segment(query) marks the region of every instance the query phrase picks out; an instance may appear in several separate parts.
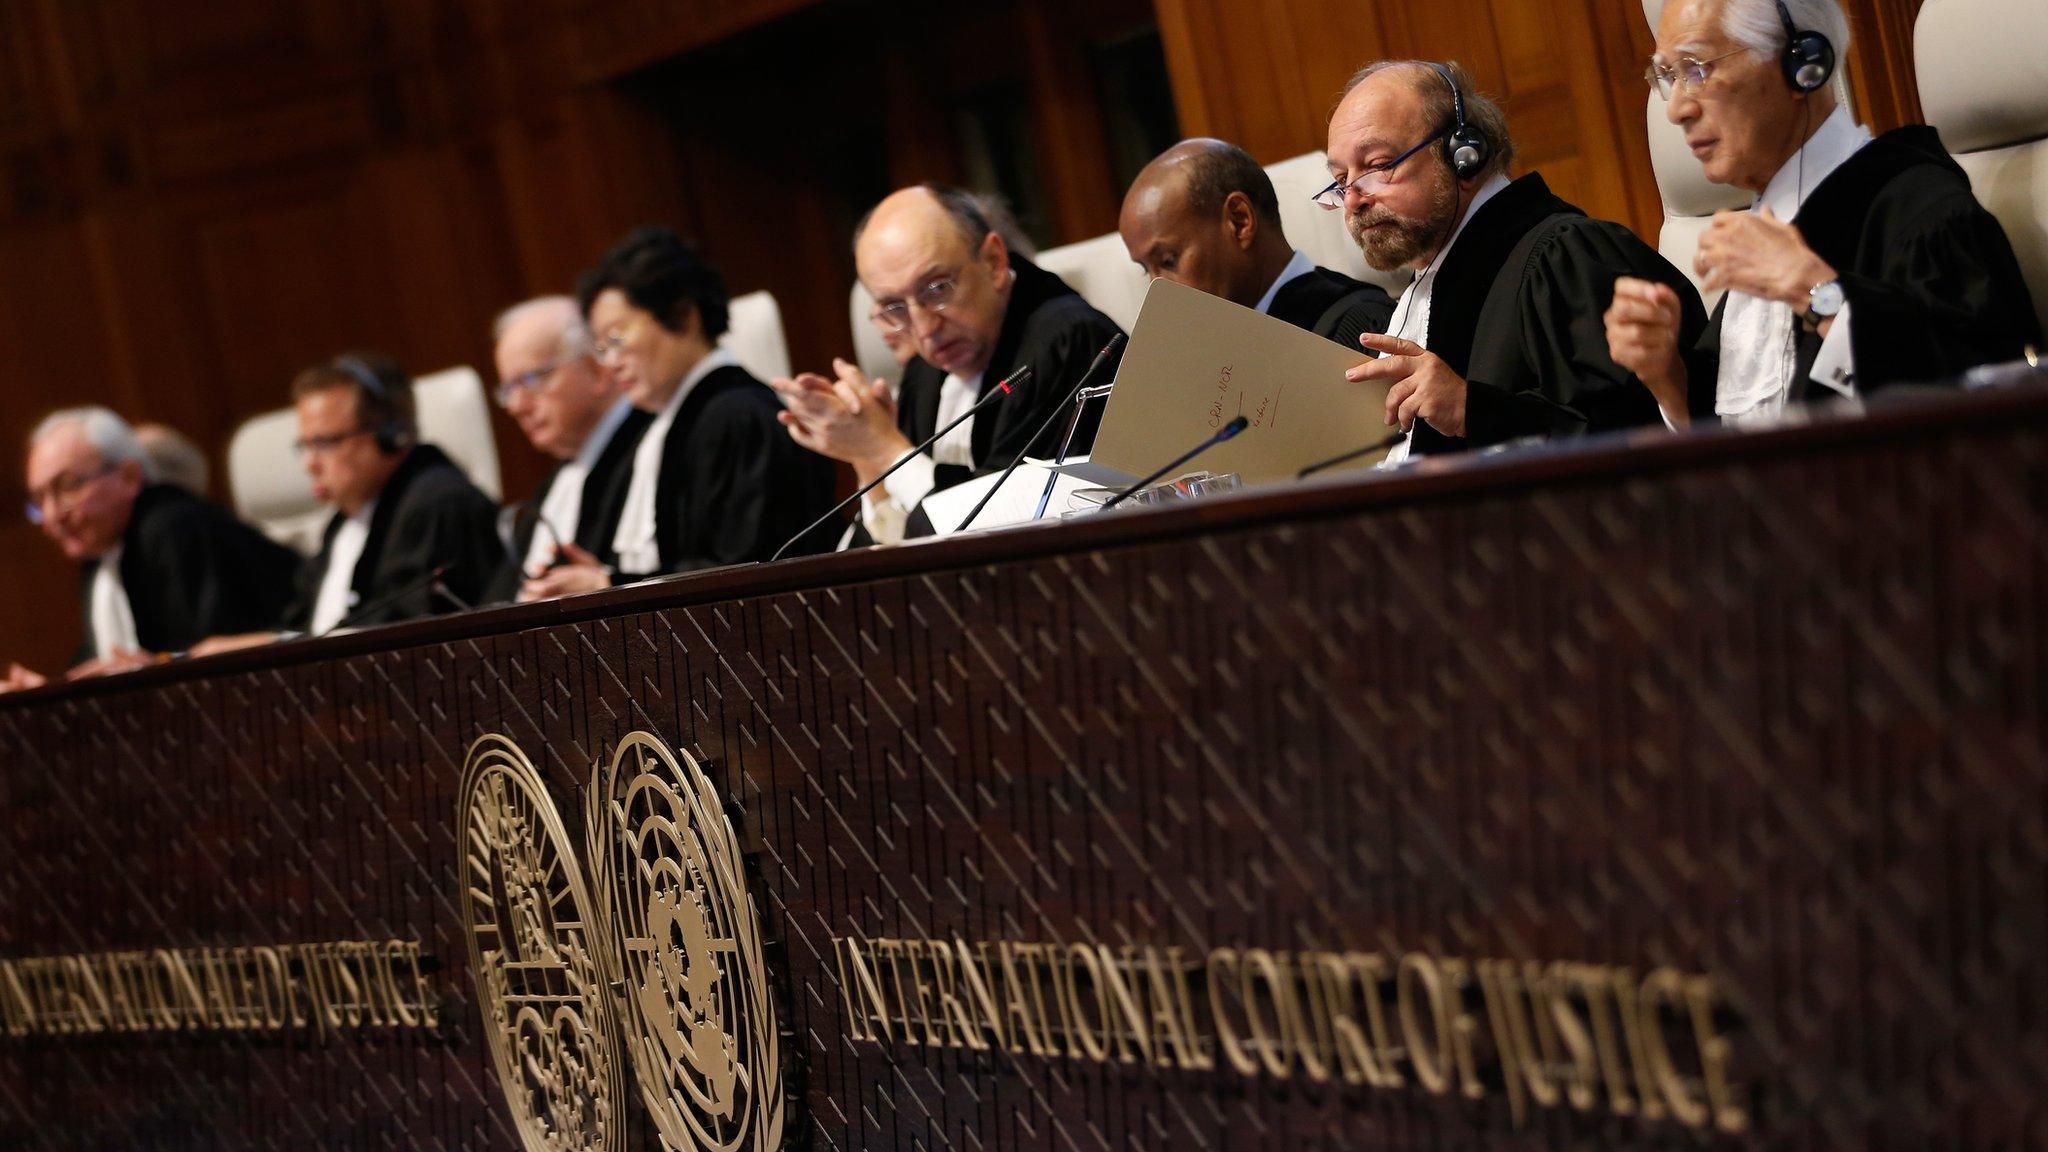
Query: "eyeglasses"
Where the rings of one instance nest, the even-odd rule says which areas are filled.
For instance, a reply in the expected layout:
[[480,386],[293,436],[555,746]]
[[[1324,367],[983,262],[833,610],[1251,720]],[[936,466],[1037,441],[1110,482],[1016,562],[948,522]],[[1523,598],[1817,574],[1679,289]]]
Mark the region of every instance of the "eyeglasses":
[[870,313],[870,320],[885,331],[898,334],[910,328],[910,309],[913,302],[925,311],[934,313],[943,312],[958,295],[960,270],[956,270],[933,279],[914,292],[909,300],[880,301]]
[[60,511],[71,506],[96,481],[116,470],[117,465],[103,464],[96,469],[88,471],[77,470],[61,473],[40,489],[29,489],[25,505],[25,515],[31,523],[40,526],[45,522],[45,507],[53,505]]
[[503,380],[494,390],[493,397],[500,407],[508,408],[520,394],[547,384],[568,361],[558,359]]
[[1340,177],[1312,197],[1315,203],[1327,210],[1341,210],[1352,192],[1364,195],[1382,189],[1392,183],[1391,174],[1396,167],[1444,135],[1438,130],[1390,161],[1366,167],[1356,178],[1348,181]]
[[1668,103],[1678,92],[1693,94],[1711,78],[1714,63],[1747,50],[1737,49],[1703,61],[1688,57],[1681,58],[1675,65],[1665,62],[1659,57],[1653,57],[1644,75],[1645,81]]
[[351,431],[304,438],[296,441],[291,445],[295,455],[302,460],[314,455],[327,453],[354,438],[372,434],[370,429],[359,428]]

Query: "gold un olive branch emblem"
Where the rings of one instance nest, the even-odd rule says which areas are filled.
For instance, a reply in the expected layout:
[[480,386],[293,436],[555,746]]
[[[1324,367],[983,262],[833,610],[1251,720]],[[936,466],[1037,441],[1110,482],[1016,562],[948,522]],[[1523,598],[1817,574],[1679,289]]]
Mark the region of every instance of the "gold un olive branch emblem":
[[[506,932],[480,910],[519,904],[514,896],[482,906],[474,882],[468,902],[472,957],[502,1083],[528,1152],[620,1148],[617,1049],[624,1046],[662,1145],[674,1152],[765,1152],[781,1147],[783,1116],[779,1038],[762,952],[759,918],[747,888],[737,836],[705,771],[687,752],[679,756],[651,734],[634,733],[618,743],[609,762],[595,764],[586,806],[586,845],[603,903],[592,902],[567,851],[539,852],[515,877],[556,865],[571,881],[580,953],[586,963],[594,957],[611,996],[594,996],[578,1018],[590,1044],[519,1047],[519,1034],[505,1031],[504,1021],[521,1017],[497,998],[505,983],[483,959],[486,936],[494,945]],[[477,855],[473,809],[491,806],[494,786],[479,765],[508,754],[525,767],[544,818],[515,824],[515,832],[542,826],[560,834],[561,821],[526,758],[504,737],[485,737],[472,746],[462,805],[473,861]],[[590,1092],[580,1101],[554,1100],[548,1090]],[[533,1060],[507,1064],[507,1048]],[[609,1080],[590,1071],[601,1064]]]

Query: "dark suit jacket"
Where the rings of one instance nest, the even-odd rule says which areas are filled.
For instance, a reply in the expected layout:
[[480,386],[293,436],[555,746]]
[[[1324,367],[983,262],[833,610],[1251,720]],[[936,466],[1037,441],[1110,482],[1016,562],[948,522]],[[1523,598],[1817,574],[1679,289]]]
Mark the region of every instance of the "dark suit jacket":
[[[123,537],[119,571],[143,649],[153,652],[181,652],[207,636],[255,631],[272,627],[291,595],[300,557],[227,512],[171,485],[149,485],[139,493]],[[82,587],[86,592],[82,638],[76,661],[99,656],[90,620],[90,588],[98,566],[96,561],[82,566]]]
[[[479,603],[505,552],[496,530],[497,508],[439,448],[424,444],[412,448],[376,498],[366,545],[352,575],[351,612],[424,579],[435,567],[447,567],[441,583],[469,605]],[[297,594],[283,617],[285,628],[307,630],[328,564],[334,536],[346,518],[338,513],[328,523],[320,553],[302,567]],[[427,616],[452,607],[429,586],[422,586],[353,622],[354,626],[380,624]]]
[[1268,314],[1358,351],[1360,333],[1384,333],[1396,303],[1382,288],[1318,266],[1281,286],[1268,309]]

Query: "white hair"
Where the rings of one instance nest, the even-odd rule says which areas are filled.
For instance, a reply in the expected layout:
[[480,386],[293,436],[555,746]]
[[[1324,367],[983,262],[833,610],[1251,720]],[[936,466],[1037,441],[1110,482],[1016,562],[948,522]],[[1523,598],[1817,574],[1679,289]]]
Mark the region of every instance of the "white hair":
[[549,295],[528,300],[507,308],[494,321],[492,331],[494,341],[501,340],[514,327],[534,317],[543,316],[559,323],[558,354],[565,359],[575,359],[591,353],[595,346],[595,341],[576,301],[567,295]]
[[104,465],[114,467],[131,461],[136,462],[146,482],[157,482],[160,473],[130,424],[110,409],[100,406],[84,406],[56,411],[45,417],[30,434],[29,443],[32,449],[67,426],[77,425],[87,442],[95,449]]
[[[1758,58],[1775,63],[1788,42],[1784,20],[1779,11],[1778,0],[1724,0],[1720,13],[1722,33]],[[1843,107],[1851,107],[1851,94],[1847,79],[1847,65],[1853,31],[1847,14],[1838,0],[1781,0],[1796,29],[1820,33],[1831,42],[1835,55],[1835,65],[1830,84]]]

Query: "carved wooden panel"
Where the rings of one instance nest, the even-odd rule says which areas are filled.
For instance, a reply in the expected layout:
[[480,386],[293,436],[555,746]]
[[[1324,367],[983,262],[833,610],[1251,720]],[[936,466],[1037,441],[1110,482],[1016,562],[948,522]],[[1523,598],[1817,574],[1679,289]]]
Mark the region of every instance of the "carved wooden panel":
[[[1067,551],[954,541],[872,575],[768,592],[697,596],[690,582],[595,619],[497,631],[483,618],[415,647],[258,666],[0,707],[0,1146],[517,1149],[480,1013],[462,900],[531,891],[554,872],[524,865],[513,885],[462,850],[457,806],[478,737],[497,733],[536,767],[550,838],[607,901],[620,839],[649,809],[592,804],[658,759],[659,792],[715,795],[665,819],[663,915],[694,941],[671,1071],[724,1069],[698,1101],[735,1118],[773,1051],[793,1146],[851,1149],[1914,1149],[2048,1148],[2037,1092],[2048,1075],[2048,682],[2046,678],[2048,411],[2037,402],[1946,420],[1516,471],[1496,482],[1410,483],[1414,499],[1260,500],[1214,511],[1207,530]],[[631,901],[591,927],[516,901],[528,919],[471,919],[559,952],[517,996],[562,998],[587,940],[621,937],[607,964],[620,998],[650,987]],[[134,971],[200,966],[178,1030],[98,995],[126,952],[154,950]],[[266,950],[284,957],[277,986],[303,990],[264,1026],[264,980],[235,982]],[[640,1069],[615,1136],[647,1137]],[[722,985],[776,1030],[743,1034]],[[742,920],[759,925],[765,983],[750,971]],[[488,826],[498,845],[529,844],[526,818]],[[634,733],[650,733],[649,760],[616,759]],[[629,1036],[653,1001],[636,998],[618,1016]]]

